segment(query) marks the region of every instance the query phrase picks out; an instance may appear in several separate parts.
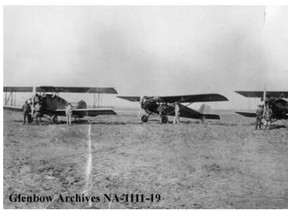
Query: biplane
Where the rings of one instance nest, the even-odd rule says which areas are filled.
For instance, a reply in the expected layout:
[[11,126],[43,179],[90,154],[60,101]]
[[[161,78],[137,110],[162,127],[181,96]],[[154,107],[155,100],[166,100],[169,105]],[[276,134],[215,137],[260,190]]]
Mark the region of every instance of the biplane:
[[[288,101],[286,100],[288,97],[288,92],[286,91],[236,91],[235,92],[245,97],[252,98],[261,98],[262,101],[264,101],[265,105],[264,107],[268,107],[270,108],[272,112],[269,118],[270,119],[264,119],[272,123],[278,120],[282,120],[286,122],[286,126],[287,125],[288,115]],[[256,118],[256,112],[236,112],[236,113],[246,117],[249,117]]]
[[197,111],[188,107],[190,104],[198,102],[211,102],[228,101],[227,98],[219,94],[200,94],[196,95],[190,95],[168,96],[146,96],[142,97],[136,96],[116,96],[119,98],[127,100],[133,102],[140,102],[140,107],[147,113],[141,116],[141,122],[148,122],[148,119],[155,116],[159,116],[162,123],[168,123],[168,116],[175,116],[175,110],[174,106],[175,102],[179,104],[180,112],[179,117],[198,119],[204,120],[205,119],[216,119],[214,120],[220,119],[220,116],[215,114],[209,114],[210,106],[204,104],[200,107],[199,111]]
[[[58,116],[65,116],[65,110],[69,102],[63,98],[59,96],[59,93],[86,93],[94,95],[93,106],[92,108],[89,108],[84,100],[77,102],[72,112],[72,116],[76,119],[85,117],[86,116],[90,116],[94,117],[100,115],[116,115],[116,113],[113,109],[109,108],[104,108],[100,107],[101,94],[117,94],[117,91],[113,88],[82,87],[60,87],[50,86],[28,87],[14,87],[10,86],[8,87],[4,87],[5,97],[5,101],[4,110],[22,111],[22,107],[16,106],[16,93],[32,93],[32,98],[27,100],[31,100],[32,106],[33,108],[35,96],[41,98],[42,108],[42,115],[51,121],[51,123],[56,123],[58,119]],[[9,101],[12,104],[8,105]]]

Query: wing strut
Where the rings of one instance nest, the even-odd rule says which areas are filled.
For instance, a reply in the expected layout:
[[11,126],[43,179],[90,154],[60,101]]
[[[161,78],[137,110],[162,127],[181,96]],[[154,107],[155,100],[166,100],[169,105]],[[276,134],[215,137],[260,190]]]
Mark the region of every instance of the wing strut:
[[9,102],[10,99],[11,103],[11,106],[13,106],[13,103],[16,107],[16,92],[11,91],[8,96],[7,98],[7,92],[5,92],[5,104],[6,106]]
[[265,105],[266,99],[266,83],[264,87],[263,98],[264,105],[263,112],[264,116],[266,112],[266,103]]
[[99,93],[94,92],[93,97],[93,108],[100,108],[101,102],[101,98],[102,100],[101,94]]

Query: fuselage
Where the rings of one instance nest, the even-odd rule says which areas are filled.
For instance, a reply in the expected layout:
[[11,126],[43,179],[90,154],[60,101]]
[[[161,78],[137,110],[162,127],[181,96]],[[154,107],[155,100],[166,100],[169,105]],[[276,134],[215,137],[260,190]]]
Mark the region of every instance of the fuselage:
[[150,97],[144,96],[141,100],[141,108],[145,110],[146,113],[151,114],[149,113],[154,113],[159,114],[159,107],[161,102],[161,98],[159,97]]
[[[56,95],[48,94],[44,95],[46,96],[41,96],[43,110],[43,114],[49,115],[50,116],[54,115],[56,110],[62,110],[67,108],[68,102],[64,99]],[[77,103],[77,104],[75,108],[78,109],[83,109],[87,108],[87,105],[85,101],[81,100]],[[77,113],[77,115],[73,115],[73,117],[82,118],[85,116],[85,113]]]
[[288,102],[286,100],[282,99],[280,99],[272,98],[269,102],[269,104],[272,110],[273,116],[273,118],[278,119],[287,119],[288,117]]

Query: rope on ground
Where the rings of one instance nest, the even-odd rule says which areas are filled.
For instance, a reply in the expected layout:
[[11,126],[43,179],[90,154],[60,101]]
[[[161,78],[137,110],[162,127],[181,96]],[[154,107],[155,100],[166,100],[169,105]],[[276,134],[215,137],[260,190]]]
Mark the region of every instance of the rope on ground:
[[[86,176],[86,181],[85,188],[83,192],[86,196],[87,196],[90,191],[92,187],[92,174],[91,176],[92,170],[92,159],[91,142],[91,124],[89,124],[88,133],[88,152],[87,150],[88,157],[87,161],[85,174]],[[90,208],[92,205],[92,203],[90,199],[88,204]]]

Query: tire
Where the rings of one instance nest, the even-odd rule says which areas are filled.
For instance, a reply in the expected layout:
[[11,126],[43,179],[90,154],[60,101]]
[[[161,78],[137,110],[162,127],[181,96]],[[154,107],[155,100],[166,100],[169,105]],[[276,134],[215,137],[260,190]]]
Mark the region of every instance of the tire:
[[166,124],[168,121],[168,116],[164,115],[161,117],[161,123]]
[[147,123],[148,121],[148,116],[146,115],[142,115],[141,120],[143,123]]

